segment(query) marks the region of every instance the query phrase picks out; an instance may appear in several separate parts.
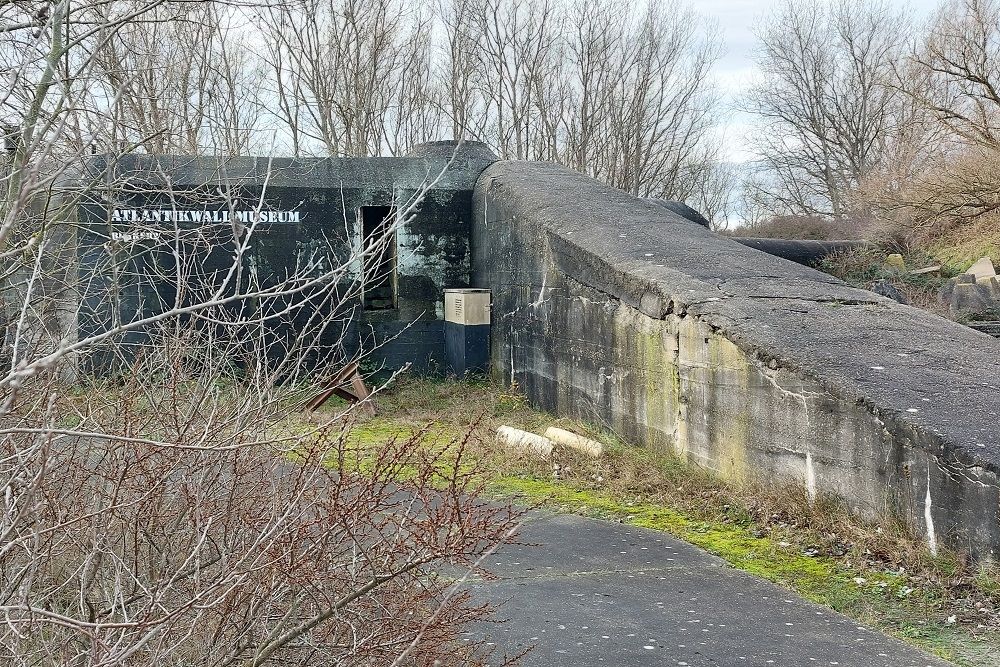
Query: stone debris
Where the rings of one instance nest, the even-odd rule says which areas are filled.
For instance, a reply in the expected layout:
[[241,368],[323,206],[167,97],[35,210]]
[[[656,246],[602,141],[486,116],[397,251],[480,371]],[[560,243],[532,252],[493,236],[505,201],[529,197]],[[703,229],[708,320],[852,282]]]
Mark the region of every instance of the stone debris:
[[953,313],[969,317],[973,317],[987,313],[994,309],[996,305],[988,288],[975,282],[961,282],[956,284],[952,296],[950,307]]
[[907,297],[889,281],[885,279],[881,279],[874,282],[869,286],[869,290],[880,295],[894,300],[902,304],[909,304]]
[[604,447],[602,443],[563,429],[556,427],[549,427],[544,434],[545,437],[557,444],[565,446],[592,457],[596,458],[602,455]]
[[988,318],[1000,312],[1000,285],[993,262],[990,257],[983,257],[978,260],[964,273],[948,281],[939,292],[939,301],[946,306],[954,317],[974,320]]
[[965,274],[971,275],[975,276],[976,279],[992,277],[997,275],[994,265],[990,257],[982,257],[966,270]]
[[922,275],[933,274],[935,275],[940,274],[942,267],[941,265],[932,265],[924,268],[911,270],[909,273],[912,275]]
[[499,443],[511,449],[547,458],[551,456],[554,446],[552,440],[542,436],[508,426],[501,426],[497,428],[496,438]]

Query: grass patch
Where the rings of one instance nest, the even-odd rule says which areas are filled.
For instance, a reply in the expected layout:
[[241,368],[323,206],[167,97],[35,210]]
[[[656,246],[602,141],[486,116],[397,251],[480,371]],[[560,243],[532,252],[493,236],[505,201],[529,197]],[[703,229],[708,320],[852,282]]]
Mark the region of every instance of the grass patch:
[[[1000,664],[1000,576],[995,568],[971,564],[956,554],[944,553],[935,558],[896,521],[862,522],[830,499],[810,504],[803,491],[760,484],[729,485],[670,454],[633,447],[596,425],[557,418],[531,409],[517,390],[482,381],[466,382],[405,379],[378,397],[379,416],[358,422],[348,436],[364,447],[425,430],[424,445],[440,453],[464,439],[471,462],[492,492],[559,509],[667,532],[719,556],[735,567],[789,588],[806,597],[962,665],[984,666]],[[560,426],[605,442],[605,455],[595,460],[559,448],[549,460],[534,459],[496,446],[493,435],[499,424],[541,433],[548,426]],[[331,406],[323,409],[335,413],[343,407]]]
[[942,263],[955,265],[959,270],[964,271],[982,256],[990,256],[995,262],[1000,261],[1000,230],[995,216],[985,215],[971,222],[956,226],[926,243],[929,253]]

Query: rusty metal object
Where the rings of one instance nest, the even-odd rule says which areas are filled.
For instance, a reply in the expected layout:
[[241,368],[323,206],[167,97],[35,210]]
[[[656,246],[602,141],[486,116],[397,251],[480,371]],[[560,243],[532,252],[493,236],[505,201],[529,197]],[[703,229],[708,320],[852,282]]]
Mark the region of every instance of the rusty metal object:
[[359,404],[362,410],[370,416],[375,416],[374,402],[370,399],[371,394],[359,372],[358,362],[351,362],[337,371],[327,383],[327,387],[305,403],[303,410],[307,412],[313,412],[323,405],[330,397],[335,395],[351,403]]

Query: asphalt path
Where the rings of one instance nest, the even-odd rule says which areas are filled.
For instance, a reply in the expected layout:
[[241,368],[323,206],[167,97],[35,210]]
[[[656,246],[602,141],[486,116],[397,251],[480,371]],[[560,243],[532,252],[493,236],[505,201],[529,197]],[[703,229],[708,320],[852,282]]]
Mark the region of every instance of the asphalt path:
[[762,579],[730,567],[718,557],[660,532],[612,522],[567,515],[536,514],[529,515],[518,539],[526,545],[509,545],[497,551],[486,564],[498,580],[475,580],[469,584],[475,598],[501,604],[499,616],[507,621],[475,628],[468,636],[484,637],[498,654],[513,654],[533,646],[521,665],[543,667],[602,665],[641,666],[717,666],[804,667],[816,665],[848,667],[940,667],[948,664]]

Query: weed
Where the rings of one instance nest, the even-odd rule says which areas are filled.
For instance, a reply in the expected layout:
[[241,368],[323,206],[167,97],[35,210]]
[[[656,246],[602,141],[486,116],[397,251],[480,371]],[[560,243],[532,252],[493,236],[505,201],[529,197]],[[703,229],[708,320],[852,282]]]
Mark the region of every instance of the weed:
[[[379,397],[379,416],[357,423],[348,436],[360,448],[424,430],[424,445],[440,456],[441,466],[449,459],[448,448],[465,441],[475,472],[495,495],[516,495],[532,503],[543,502],[563,510],[668,532],[723,558],[733,566],[797,591],[801,595],[964,665],[995,665],[1000,625],[1000,571],[994,566],[977,566],[950,552],[932,556],[921,542],[912,538],[901,521],[885,516],[874,522],[859,519],[841,504],[827,497],[811,502],[804,490],[748,480],[738,486],[725,484],[708,472],[669,454],[634,447],[594,425],[559,419],[532,409],[517,389],[482,380],[473,383],[406,378]],[[605,455],[596,460],[558,448],[550,460],[535,459],[497,447],[493,433],[502,424],[537,432],[555,424],[605,442]]]

